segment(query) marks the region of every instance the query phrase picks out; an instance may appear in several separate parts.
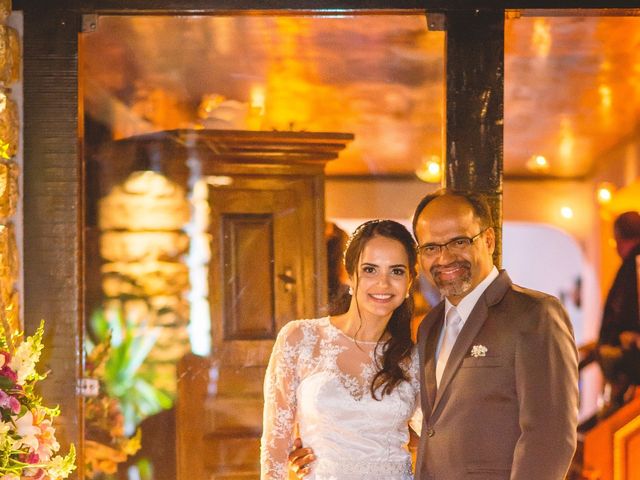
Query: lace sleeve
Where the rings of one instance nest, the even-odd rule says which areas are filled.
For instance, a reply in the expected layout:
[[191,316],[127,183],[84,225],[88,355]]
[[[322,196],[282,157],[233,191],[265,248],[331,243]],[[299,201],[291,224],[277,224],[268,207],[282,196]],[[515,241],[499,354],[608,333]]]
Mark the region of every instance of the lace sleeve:
[[415,402],[414,411],[409,421],[409,425],[416,434],[420,436],[422,426],[423,416],[421,408],[421,401],[419,377],[419,355],[416,347],[414,347],[411,358],[410,372],[410,380],[415,396]]
[[419,357],[418,350],[415,345],[412,350],[411,357],[411,361],[409,371],[410,382],[413,389],[415,393],[419,396],[420,392],[420,362]]
[[291,446],[296,414],[296,392],[299,381],[296,370],[297,360],[299,355],[300,333],[296,326],[297,322],[290,322],[281,329],[273,348],[265,376],[264,390],[263,431],[261,442],[261,480],[286,480],[288,476],[288,456]]

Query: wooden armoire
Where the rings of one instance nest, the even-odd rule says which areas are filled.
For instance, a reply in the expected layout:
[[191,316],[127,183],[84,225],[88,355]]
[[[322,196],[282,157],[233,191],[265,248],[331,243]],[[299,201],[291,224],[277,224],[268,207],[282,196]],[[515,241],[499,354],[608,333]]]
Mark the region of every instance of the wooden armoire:
[[273,342],[280,328],[291,319],[314,317],[325,313],[327,283],[324,232],[324,167],[354,137],[350,134],[331,133],[210,130],[177,130],[141,136],[120,143],[121,155],[133,162],[131,170],[146,162],[180,184],[188,185],[196,178],[207,179],[211,260],[208,267],[212,355],[206,358],[188,354],[180,364],[176,410],[177,471],[179,480],[210,479],[253,479],[259,477],[259,441],[262,419],[262,382]]

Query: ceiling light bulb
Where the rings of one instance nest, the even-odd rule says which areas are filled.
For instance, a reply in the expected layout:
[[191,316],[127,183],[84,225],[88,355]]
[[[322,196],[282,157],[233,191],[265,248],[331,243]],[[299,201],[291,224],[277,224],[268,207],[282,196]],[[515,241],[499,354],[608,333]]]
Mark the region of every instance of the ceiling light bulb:
[[573,210],[569,207],[567,206],[563,206],[562,208],[561,206],[560,212],[561,216],[566,219],[572,219],[574,215],[574,214]]
[[415,172],[419,179],[425,182],[430,183],[437,183],[441,181],[442,173],[440,158],[435,155],[431,155],[427,160],[423,161],[422,165]]
[[600,203],[609,203],[611,200],[612,196],[612,192],[606,188],[602,188],[598,190],[598,199]]
[[606,204],[610,203],[613,197],[613,193],[615,190],[615,186],[608,182],[604,182],[598,186],[597,193],[597,197],[598,203],[602,204]]
[[534,172],[545,172],[549,170],[549,163],[546,158],[542,155],[534,155],[526,162],[526,167],[530,170]]

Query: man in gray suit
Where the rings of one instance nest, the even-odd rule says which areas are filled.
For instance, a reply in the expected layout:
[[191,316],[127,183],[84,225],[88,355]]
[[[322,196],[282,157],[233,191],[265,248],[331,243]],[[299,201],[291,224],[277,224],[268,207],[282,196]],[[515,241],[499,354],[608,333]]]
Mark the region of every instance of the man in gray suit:
[[422,321],[418,335],[418,346],[422,368],[421,391],[424,417],[418,453],[416,480],[492,479],[529,480],[562,480],[568,470],[576,445],[578,394],[577,354],[570,322],[557,298],[513,285],[505,271],[497,272],[492,259],[495,243],[490,211],[485,201],[479,197],[441,190],[424,198],[417,207],[413,221],[422,270],[439,289],[444,298]]
[[[569,468],[576,445],[578,401],[578,358],[571,325],[566,313],[555,297],[513,285],[504,269],[501,273],[492,265],[495,240],[490,211],[485,200],[475,195],[441,190],[422,199],[414,213],[413,228],[419,247],[419,259],[423,272],[439,290],[444,299],[423,319],[418,332],[418,346],[421,365],[421,398],[423,421],[417,458],[416,480],[562,480]],[[314,458],[312,448],[303,448],[300,439],[296,439],[290,461],[298,477],[305,477]]]

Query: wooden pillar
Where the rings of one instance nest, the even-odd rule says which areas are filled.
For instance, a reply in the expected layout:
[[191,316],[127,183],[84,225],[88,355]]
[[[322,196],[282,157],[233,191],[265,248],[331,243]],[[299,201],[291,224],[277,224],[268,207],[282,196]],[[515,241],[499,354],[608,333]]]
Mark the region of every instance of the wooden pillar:
[[503,162],[504,44],[504,10],[475,11],[450,12],[446,14],[446,144],[445,187],[454,189],[482,193],[489,199],[494,219],[494,228],[496,232],[496,250],[493,261],[499,266],[501,262],[502,188]]
[[[71,10],[66,11],[55,3],[35,2],[25,5],[24,14],[24,223],[24,267],[25,331],[32,334],[41,319],[45,320],[45,350],[38,371],[51,370],[40,391],[48,405],[59,405],[62,414],[55,422],[63,452],[67,452],[69,442],[75,444],[79,459],[83,459],[83,420],[82,399],[76,391],[82,367],[82,297],[83,293],[82,170],[78,141],[78,109],[77,48],[80,17]],[[84,478],[82,460],[72,478]]]

